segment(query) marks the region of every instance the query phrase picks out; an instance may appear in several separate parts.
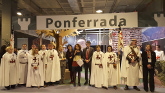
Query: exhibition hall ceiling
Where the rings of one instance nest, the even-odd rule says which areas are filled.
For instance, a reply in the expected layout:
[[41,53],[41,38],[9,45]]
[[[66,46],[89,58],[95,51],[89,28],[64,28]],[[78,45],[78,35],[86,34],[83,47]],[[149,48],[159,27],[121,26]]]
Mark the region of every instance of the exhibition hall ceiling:
[[[96,13],[96,10],[102,10],[104,14],[105,13],[110,13],[127,12],[131,12],[138,11],[143,12],[149,5],[153,3],[154,0],[15,0],[17,3],[18,10],[22,12],[22,14],[27,16],[32,15],[67,15],[84,14],[92,14]],[[0,9],[2,9],[2,0],[0,0]]]

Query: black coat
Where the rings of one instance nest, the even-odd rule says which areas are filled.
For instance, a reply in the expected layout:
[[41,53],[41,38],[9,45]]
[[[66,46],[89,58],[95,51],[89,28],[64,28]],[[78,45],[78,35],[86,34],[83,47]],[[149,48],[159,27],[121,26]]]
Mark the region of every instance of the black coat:
[[147,65],[150,64],[151,64],[151,67],[154,68],[155,66],[156,59],[156,55],[155,52],[151,51],[151,63],[148,63],[148,58],[147,53],[148,52],[144,51],[142,53],[142,64],[144,68],[147,68]]

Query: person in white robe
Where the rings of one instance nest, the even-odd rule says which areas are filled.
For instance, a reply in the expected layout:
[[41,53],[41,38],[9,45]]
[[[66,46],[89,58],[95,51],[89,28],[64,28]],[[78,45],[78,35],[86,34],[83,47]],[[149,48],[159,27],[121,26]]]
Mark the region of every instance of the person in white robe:
[[32,55],[29,57],[31,57],[29,62],[28,65],[28,71],[27,80],[26,87],[36,87],[40,88],[40,86],[44,86],[43,73],[43,63],[41,59],[42,59],[41,54],[40,56],[38,52],[39,50],[37,48],[36,49],[32,51]]
[[39,52],[40,56],[41,54],[43,65],[43,79],[45,82],[45,70],[47,67],[47,52],[46,45],[44,44],[41,45],[41,50]]
[[18,51],[17,57],[19,66],[19,73],[18,71],[19,75],[19,85],[26,84],[27,78],[28,64],[29,57],[30,55],[27,49],[27,45],[25,44],[23,44],[22,47],[22,49]]
[[141,64],[142,66],[141,55],[140,51],[137,47],[137,41],[136,39],[132,39],[130,45],[124,47],[123,52],[122,62],[121,67],[121,76],[122,80],[121,83],[126,85],[124,89],[125,90],[129,90],[129,87],[127,86],[133,86],[134,89],[138,91],[140,91],[140,90],[137,86],[139,85],[140,81],[141,78],[142,80],[143,76],[142,72],[142,68]]
[[164,51],[160,49],[162,47],[160,45],[156,45],[156,50],[154,51],[156,54],[156,58],[155,71],[155,75],[157,75],[162,72],[162,67],[161,69],[162,65],[161,67],[160,62],[164,62],[165,60],[165,58]]
[[104,68],[105,70],[104,69],[105,73],[104,71],[105,75],[105,77],[104,81],[105,79],[104,83],[106,83],[104,85],[107,89],[109,86],[113,86],[114,89],[117,89],[117,85],[120,84],[120,63],[118,59],[117,60],[117,56],[115,52],[113,52],[112,46],[108,46],[107,48],[107,52],[105,53],[103,62],[107,63],[106,64]]
[[53,85],[53,83],[60,80],[61,79],[61,75],[60,62],[59,58],[58,53],[54,48],[54,45],[53,44],[49,44],[48,46],[49,50],[47,52],[47,68],[44,70],[46,71],[45,74],[46,75],[45,80],[47,87],[49,85]]
[[103,86],[104,82],[104,79],[103,81],[104,77],[103,69],[105,65],[105,62],[103,62],[104,54],[101,50],[101,48],[98,44],[96,47],[96,50],[93,54],[92,59],[91,74],[90,85],[94,85],[95,87],[100,88]]
[[33,44],[31,47],[31,50],[29,50],[29,54],[33,55],[32,54],[32,51],[35,50],[36,46],[36,45]]
[[11,47],[7,47],[6,50],[7,52],[3,55],[1,59],[0,74],[0,86],[4,86],[7,90],[10,90],[10,88],[15,88],[16,84],[20,83],[19,82],[18,73],[18,65],[16,55],[17,54],[13,53],[13,48]]
[[156,45],[156,50],[154,51],[156,54],[156,61],[161,61],[165,60],[165,58],[164,51],[160,50],[160,45]]

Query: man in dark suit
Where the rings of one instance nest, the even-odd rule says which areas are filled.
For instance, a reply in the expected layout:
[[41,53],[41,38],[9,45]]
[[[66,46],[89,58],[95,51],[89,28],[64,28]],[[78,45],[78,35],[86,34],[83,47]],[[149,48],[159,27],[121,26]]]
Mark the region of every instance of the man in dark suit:
[[[85,74],[85,80],[86,80],[84,84],[85,85],[89,84],[88,83],[88,79],[90,81],[89,79],[90,79],[91,71],[91,67],[92,57],[94,50],[91,46],[90,48],[91,43],[92,42],[88,41],[86,43],[86,48],[83,49],[83,58],[84,62]],[[88,77],[88,69],[90,73],[89,75],[89,78]]]

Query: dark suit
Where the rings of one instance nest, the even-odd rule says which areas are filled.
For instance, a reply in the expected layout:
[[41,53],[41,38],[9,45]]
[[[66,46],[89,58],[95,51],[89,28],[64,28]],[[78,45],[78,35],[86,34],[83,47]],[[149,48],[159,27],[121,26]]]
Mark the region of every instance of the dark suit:
[[[149,64],[148,59],[147,52],[145,51],[142,52],[142,57],[143,71],[143,78],[144,90],[148,91],[148,73],[149,75],[149,81],[150,91],[154,91],[155,90],[154,79],[154,69],[156,60],[156,56],[155,52],[152,51],[151,54],[151,61]],[[152,68],[150,69],[147,68],[147,65],[150,64]]]
[[87,63],[85,62],[86,58],[86,56],[87,48],[84,48],[83,51],[83,58],[84,62],[85,74],[85,79],[87,83],[89,79],[88,78],[88,68],[91,76],[91,67],[92,57],[94,50],[92,47],[89,47],[88,60],[91,60]]

